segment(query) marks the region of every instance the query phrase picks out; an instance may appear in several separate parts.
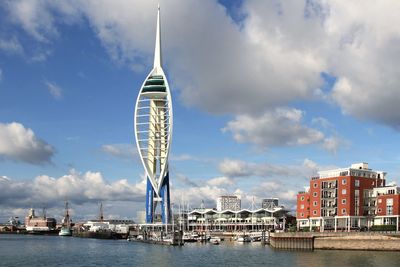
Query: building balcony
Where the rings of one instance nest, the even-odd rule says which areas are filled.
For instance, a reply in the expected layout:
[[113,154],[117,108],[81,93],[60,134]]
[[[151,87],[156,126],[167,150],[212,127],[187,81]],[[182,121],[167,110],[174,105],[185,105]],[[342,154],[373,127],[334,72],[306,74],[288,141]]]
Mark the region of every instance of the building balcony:
[[321,205],[321,208],[326,209],[336,208],[338,206],[336,204],[332,204],[330,205]]
[[322,195],[321,199],[333,199],[337,198],[337,195],[335,194],[331,194],[333,195]]

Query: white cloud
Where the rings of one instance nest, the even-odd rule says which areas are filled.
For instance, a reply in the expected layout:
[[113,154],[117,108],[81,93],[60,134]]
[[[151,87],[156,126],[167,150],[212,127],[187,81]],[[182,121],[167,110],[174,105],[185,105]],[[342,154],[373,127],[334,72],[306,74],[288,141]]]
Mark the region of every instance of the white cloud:
[[184,201],[188,201],[192,208],[199,207],[201,202],[204,201],[206,207],[216,207],[215,201],[219,196],[228,194],[229,191],[222,187],[209,185],[210,184],[205,184],[200,186],[194,187],[180,188],[176,188],[173,192],[172,199],[175,203],[179,203],[183,199]]
[[89,171],[85,173],[79,173],[72,169],[69,174],[56,178],[45,175],[38,176],[31,181],[20,181],[11,179],[5,180],[0,180],[0,189],[2,193],[0,197],[0,201],[1,205],[6,205],[10,207],[21,207],[40,206],[44,205],[51,207],[57,203],[62,202],[66,197],[70,201],[76,204],[89,203],[97,203],[100,201],[144,201],[145,185],[143,181],[136,184],[131,184],[125,179],[116,180],[108,183],[100,172],[93,172]]
[[339,78],[332,92],[332,97],[345,113],[364,119],[377,121],[399,129],[400,125],[400,115],[398,103],[400,99],[399,89],[400,81],[400,63],[397,59],[400,51],[400,30],[397,26],[400,22],[398,12],[400,5],[399,1],[373,1],[353,2],[347,5],[339,1],[333,1],[329,5],[332,15],[326,19],[326,28],[332,41],[331,67],[332,73]]
[[57,98],[57,100],[62,98],[62,93],[63,91],[61,87],[60,87],[56,84],[52,82],[44,81],[45,85],[46,85],[49,92],[56,100]]
[[251,143],[256,145],[260,148],[266,148],[270,146],[279,146],[306,145],[320,142],[324,139],[324,134],[317,130],[302,125],[303,112],[297,109],[281,108],[274,109],[276,110],[266,112],[260,116],[240,115],[233,120],[229,122],[223,131],[228,131],[232,133],[233,137],[237,142],[244,143]]
[[23,48],[19,41],[16,37],[13,37],[9,39],[0,39],[0,50],[4,51],[5,53],[12,54],[21,55],[24,53]]
[[312,124],[318,125],[322,127],[323,128],[327,129],[334,128],[334,126],[330,121],[325,118],[321,117],[317,117],[312,119]]
[[297,146],[302,145],[317,144],[324,149],[331,153],[336,154],[340,148],[347,148],[350,142],[337,134],[332,124],[326,119],[319,117],[311,119],[312,124],[319,125],[325,130],[331,132],[332,136],[328,137],[321,131],[304,125],[303,122],[304,112],[300,110],[292,108],[277,108],[271,111],[268,111],[259,116],[255,115],[240,115],[235,117],[235,119],[228,122],[226,127],[221,130],[224,132],[231,132],[234,139],[240,143],[248,143],[252,144],[258,149],[266,149],[272,146]]
[[48,42],[50,37],[57,35],[57,30],[54,24],[55,17],[53,15],[50,11],[49,6],[49,2],[46,1],[36,0],[25,1],[21,0],[15,1],[8,1],[5,6],[8,10],[11,21],[19,25],[29,34],[37,40],[41,42]]
[[326,150],[334,154],[336,154],[340,147],[341,148],[348,148],[350,144],[350,143],[348,140],[340,138],[341,137],[335,136],[331,136],[333,137],[326,138],[322,144],[322,147]]
[[303,165],[286,165],[263,163],[257,163],[244,161],[240,160],[230,159],[224,159],[219,165],[219,171],[224,175],[228,177],[248,177],[253,176],[265,178],[269,178],[296,177],[300,178],[310,176],[310,171],[314,172],[317,165],[311,165],[312,161],[306,158]]
[[0,182],[1,180],[6,181],[11,181],[9,180],[11,179],[6,176],[0,176]]
[[318,170],[318,166],[317,163],[307,158],[305,160],[304,158],[303,165],[303,166],[311,170],[315,170],[316,171]]
[[24,162],[34,164],[42,164],[51,161],[51,157],[55,154],[55,149],[50,145],[44,141],[36,137],[34,132],[30,128],[25,128],[22,124],[15,122],[7,124],[0,123],[0,158],[11,160],[19,162]]
[[252,175],[251,167],[250,167],[248,163],[244,162],[245,161],[238,160],[224,159],[219,165],[219,170],[221,173],[230,177],[244,177]]
[[[276,187],[276,184],[285,181],[286,188],[292,190],[298,186],[308,182],[310,177],[317,175],[318,171],[338,168],[332,165],[325,166],[321,166],[309,158],[305,158],[301,164],[285,164],[263,163],[258,163],[232,159],[226,159],[219,163],[219,170],[225,177],[232,178],[236,178],[251,177],[251,180],[245,180],[246,185],[257,184],[262,183],[266,185],[270,188]],[[253,183],[250,181],[257,181]]]
[[[238,28],[217,1],[206,1],[198,2],[175,0],[162,3],[163,34],[166,63],[171,74],[171,80],[181,91],[181,96],[186,104],[198,106],[210,112],[223,113],[258,112],[267,106],[281,104],[298,97],[304,98],[322,82],[318,74],[323,66],[322,59],[312,53],[315,49],[311,50],[304,45],[296,47],[290,44],[299,41],[287,36],[288,42],[282,39],[282,34],[274,27],[266,28],[260,19],[266,17],[274,17],[274,22],[279,23],[280,19],[273,5],[266,6],[261,13],[254,12],[253,6],[245,5],[248,16],[243,28]],[[77,21],[80,14],[87,19],[112,58],[117,61],[138,65],[148,64],[152,55],[155,29],[156,1],[122,1],[117,3],[108,1],[71,1],[56,3],[49,1],[19,1],[10,5],[9,10],[15,22],[22,26],[29,34],[42,42],[50,39],[58,34],[56,23],[71,17],[70,21]],[[309,24],[296,17],[303,30],[310,31]],[[315,40],[309,35],[299,34],[295,36],[310,42]],[[182,23],[182,18],[191,17],[190,24]],[[222,75],[216,75],[214,68],[223,71]],[[295,10],[303,12],[303,6],[297,5]],[[285,25],[277,25],[278,29]],[[57,14],[57,18],[51,14]]]
[[138,154],[136,146],[129,144],[106,144],[101,147],[101,151],[115,157],[127,160],[131,160],[138,159]]
[[227,177],[217,177],[215,178],[209,179],[207,182],[208,185],[215,186],[219,186],[217,187],[224,186],[230,186],[235,184],[235,183],[231,178]]
[[[286,105],[293,100],[308,99],[322,86],[321,71],[339,78],[333,90],[327,93],[346,113],[363,119],[372,120],[398,128],[400,124],[400,113],[398,109],[400,77],[400,62],[396,60],[399,53],[400,35],[398,10],[400,6],[398,1],[367,1],[347,3],[339,1],[244,1],[238,12],[245,15],[239,26],[235,24],[221,5],[216,1],[194,1],[173,0],[161,2],[165,62],[170,74],[173,87],[180,90],[182,99],[186,104],[197,106],[210,113],[259,114],[272,107]],[[102,43],[114,60],[136,66],[149,65],[153,51],[156,1],[45,1],[20,1],[8,1],[6,5],[11,20],[40,42],[47,42],[58,35],[58,24],[80,23],[87,20]]]

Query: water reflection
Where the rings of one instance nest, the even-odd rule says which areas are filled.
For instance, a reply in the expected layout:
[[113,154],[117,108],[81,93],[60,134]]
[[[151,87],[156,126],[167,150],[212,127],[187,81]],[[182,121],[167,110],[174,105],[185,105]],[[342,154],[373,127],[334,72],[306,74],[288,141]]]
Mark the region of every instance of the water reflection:
[[35,236],[7,235],[0,235],[0,266],[156,266],[270,266],[305,266],[309,267],[320,266],[397,266],[400,261],[400,252],[381,252],[375,251],[369,252],[361,251],[319,251],[309,252],[276,250],[267,246],[263,247],[258,243],[241,243],[225,241],[219,245],[195,243],[189,243],[182,247],[176,247],[144,244],[124,241],[87,239],[83,238],[70,238]]

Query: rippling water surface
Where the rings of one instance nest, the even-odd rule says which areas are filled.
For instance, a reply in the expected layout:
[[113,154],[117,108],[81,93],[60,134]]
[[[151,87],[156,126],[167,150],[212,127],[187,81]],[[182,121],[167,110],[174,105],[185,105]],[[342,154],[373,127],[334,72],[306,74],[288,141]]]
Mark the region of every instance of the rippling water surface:
[[309,267],[318,266],[363,266],[400,266],[400,252],[388,252],[328,251],[321,251],[307,252],[275,250],[267,246],[263,247],[258,243],[240,244],[232,242],[223,242],[219,245],[190,243],[182,247],[175,247],[128,242],[124,240],[103,240],[68,237],[48,236],[0,235],[0,266],[239,266],[305,266]]

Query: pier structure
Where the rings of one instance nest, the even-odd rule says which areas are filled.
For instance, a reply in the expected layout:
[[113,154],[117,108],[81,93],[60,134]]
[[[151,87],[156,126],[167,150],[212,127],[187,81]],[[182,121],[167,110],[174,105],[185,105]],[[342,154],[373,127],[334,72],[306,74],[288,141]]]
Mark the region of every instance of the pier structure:
[[169,168],[168,159],[171,141],[173,121],[172,102],[170,91],[167,79],[162,67],[160,13],[160,8],[158,7],[154,61],[153,68],[144,81],[142,85],[136,102],[134,118],[134,126],[137,148],[147,177],[146,198],[146,224],[153,224],[155,221],[155,213],[158,205],[161,209],[162,224],[166,226],[171,223],[171,208],[170,197]]

